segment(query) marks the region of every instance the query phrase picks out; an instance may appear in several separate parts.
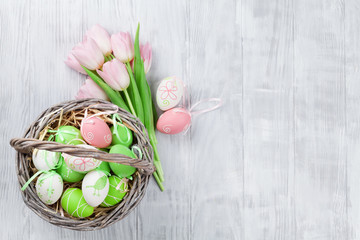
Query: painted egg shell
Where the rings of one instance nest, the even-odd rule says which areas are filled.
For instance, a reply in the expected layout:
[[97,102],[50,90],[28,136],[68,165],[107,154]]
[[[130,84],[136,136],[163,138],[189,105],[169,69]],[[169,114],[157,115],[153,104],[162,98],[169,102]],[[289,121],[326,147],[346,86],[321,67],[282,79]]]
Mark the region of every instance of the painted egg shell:
[[82,120],[81,125],[81,134],[87,143],[91,145],[99,148],[103,148],[107,147],[111,144],[112,140],[112,135],[109,126],[101,119],[97,117],[87,117]]
[[51,169],[54,169],[61,157],[61,153],[59,152],[50,152],[52,151],[34,149],[32,156],[32,159],[35,166],[38,170],[42,170],[47,171]]
[[[118,163],[114,163],[112,162],[110,163],[109,164],[111,169],[117,176],[122,177],[127,177],[132,175],[136,170],[134,167]],[[120,144],[119,144],[112,146],[109,152],[111,154],[117,153],[118,154],[122,154],[128,156],[132,158],[136,158],[135,154],[128,148]]]
[[[62,153],[65,162],[69,168],[77,172],[80,172],[85,173],[90,171],[98,167],[101,163],[101,161],[94,158],[79,157],[70,155],[65,153]],[[86,148],[90,148],[95,149],[94,147],[87,145],[78,145]]]
[[78,182],[82,180],[84,178],[85,174],[86,173],[83,173],[77,172],[69,168],[65,162],[62,156],[61,156],[59,168],[56,169],[57,173],[61,176],[64,181],[69,182]]
[[49,171],[51,172],[41,174],[38,179],[35,186],[38,197],[46,204],[50,205],[56,202],[61,197],[63,190],[63,181],[60,175],[58,174],[54,171]]
[[93,214],[94,209],[92,206],[88,205],[84,198],[83,194],[81,190],[77,188],[68,188],[63,194],[61,198],[61,205],[64,210],[69,214],[72,216],[82,218],[90,216]]
[[[121,178],[117,176],[113,175],[108,178],[109,180],[109,191],[107,196],[101,204],[100,206],[103,207],[110,207],[115,205],[121,201],[126,194],[127,193],[128,185],[126,178]],[[123,181],[121,180],[124,179]]]
[[160,109],[164,111],[168,110],[178,105],[181,100],[183,96],[184,89],[183,84],[181,80],[175,77],[169,77],[162,80],[157,88],[156,97],[157,104]]
[[176,134],[181,132],[185,130],[190,126],[191,122],[191,115],[186,109],[182,108],[176,108],[169,110],[162,114],[159,118],[157,124],[157,129],[161,132],[167,134]]
[[103,171],[99,170],[94,170],[88,173],[87,173],[82,182],[82,190],[85,200],[90,206],[95,207],[96,207],[102,203],[108,194],[109,190],[109,181],[107,176]]
[[74,145],[83,144],[83,139],[81,135],[80,130],[75,127],[71,126],[60,126],[57,132],[55,139],[55,141],[59,143],[66,144]]
[[102,162],[96,169],[103,171],[108,174],[109,174],[111,170],[109,164],[109,162],[102,161]]
[[121,144],[127,147],[128,147],[132,144],[133,140],[133,134],[131,130],[124,125],[119,123],[114,126],[116,127],[112,126],[110,129],[112,134],[112,145]]

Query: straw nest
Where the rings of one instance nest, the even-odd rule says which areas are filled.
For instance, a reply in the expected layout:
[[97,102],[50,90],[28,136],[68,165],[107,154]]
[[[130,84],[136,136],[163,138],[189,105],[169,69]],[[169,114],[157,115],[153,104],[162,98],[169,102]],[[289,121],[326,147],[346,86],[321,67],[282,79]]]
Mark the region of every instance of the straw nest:
[[[139,203],[144,195],[151,175],[155,169],[153,165],[153,151],[145,127],[137,118],[113,104],[99,99],[82,99],[65,102],[52,107],[43,112],[30,126],[26,131],[23,138],[16,138],[11,140],[10,144],[18,151],[16,159],[16,172],[18,177],[19,185],[23,186],[28,180],[37,170],[31,161],[31,157],[33,149],[41,149],[50,151],[66,153],[78,157],[92,157],[99,160],[110,162],[117,162],[125,165],[129,165],[138,168],[133,176],[133,180],[129,182],[129,190],[125,197],[119,204],[109,208],[105,208],[99,207],[95,208],[94,214],[87,218],[75,218],[66,213],[61,207],[60,200],[52,205],[47,205],[42,202],[37,195],[34,181],[27,187],[25,191],[21,191],[22,196],[25,203],[30,209],[43,219],[55,225],[66,228],[83,231],[89,231],[104,228],[126,217]],[[116,112],[120,117],[124,124],[134,132],[134,143],[136,143],[143,153],[142,159],[132,159],[124,155],[118,154],[111,154],[98,150],[94,150],[74,145],[66,145],[51,141],[46,141],[50,135],[48,130],[56,130],[59,126],[66,125],[74,126],[80,128],[81,121],[84,117],[86,109],[89,115],[101,112]],[[64,190],[70,187],[77,187],[81,188],[81,182],[75,183],[70,183],[64,182]],[[109,115],[101,115],[100,117],[107,123],[112,124],[112,121]]]

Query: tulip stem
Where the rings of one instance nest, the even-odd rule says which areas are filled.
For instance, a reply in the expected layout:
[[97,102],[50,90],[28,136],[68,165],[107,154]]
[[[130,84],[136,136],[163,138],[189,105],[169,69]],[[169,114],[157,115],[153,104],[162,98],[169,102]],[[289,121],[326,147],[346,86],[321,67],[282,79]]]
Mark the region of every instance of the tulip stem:
[[132,104],[131,100],[127,91],[127,89],[124,89],[123,91],[127,100],[129,106],[132,114],[136,117],[137,117],[136,113]]

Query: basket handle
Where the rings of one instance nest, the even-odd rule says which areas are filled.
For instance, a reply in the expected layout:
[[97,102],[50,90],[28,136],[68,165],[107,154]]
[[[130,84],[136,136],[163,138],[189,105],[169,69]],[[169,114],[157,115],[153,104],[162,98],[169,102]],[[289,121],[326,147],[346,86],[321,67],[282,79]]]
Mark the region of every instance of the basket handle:
[[29,138],[15,138],[10,140],[10,144],[13,148],[19,152],[24,153],[30,153],[34,147],[41,150],[46,150],[54,152],[60,152],[79,157],[90,157],[99,160],[108,162],[119,163],[130,166],[134,167],[141,170],[145,175],[151,175],[155,171],[155,167],[152,163],[139,159],[134,159],[122,154],[111,154],[95,149],[90,149],[75,145],[65,145],[60,143],[49,141],[42,141],[37,139]]

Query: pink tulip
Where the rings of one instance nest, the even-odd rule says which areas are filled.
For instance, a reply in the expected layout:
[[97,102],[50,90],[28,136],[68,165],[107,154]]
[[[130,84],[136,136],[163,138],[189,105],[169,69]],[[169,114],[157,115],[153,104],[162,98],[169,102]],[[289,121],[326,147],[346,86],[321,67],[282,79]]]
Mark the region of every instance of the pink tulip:
[[86,38],[84,41],[75,46],[71,52],[80,64],[85,67],[91,70],[100,69],[104,62],[104,57],[101,51],[98,46],[94,40],[90,38]]
[[117,59],[113,59],[113,60],[106,62],[103,66],[102,71],[98,70],[97,71],[97,72],[111,88],[118,91],[122,91],[126,89],[129,85],[130,83],[130,79],[125,65],[121,61]]
[[127,32],[119,32],[121,33],[113,34],[111,37],[111,46],[114,54],[117,59],[124,63],[130,62],[134,57],[134,46],[129,33]]
[[110,36],[108,32],[101,26],[98,24],[97,24],[87,31],[85,36],[86,38],[90,38],[94,40],[104,55],[106,56],[110,55],[112,51],[111,48]]
[[108,97],[101,87],[98,86],[94,81],[89,78],[88,78],[82,86],[75,97],[76,99],[93,98],[97,98],[105,100],[107,100],[108,102],[109,98]]
[[76,59],[73,55],[74,54],[69,53],[68,58],[67,56],[67,60],[64,61],[66,65],[67,65],[71,68],[83,74],[86,74],[85,70],[84,70]]
[[140,51],[141,57],[144,63],[144,67],[145,73],[148,73],[149,69],[150,70],[152,62],[152,49],[150,44],[148,43],[144,44],[146,45],[141,45],[140,47]]

